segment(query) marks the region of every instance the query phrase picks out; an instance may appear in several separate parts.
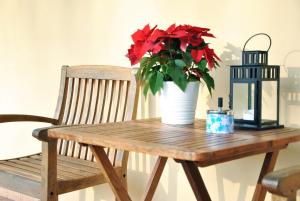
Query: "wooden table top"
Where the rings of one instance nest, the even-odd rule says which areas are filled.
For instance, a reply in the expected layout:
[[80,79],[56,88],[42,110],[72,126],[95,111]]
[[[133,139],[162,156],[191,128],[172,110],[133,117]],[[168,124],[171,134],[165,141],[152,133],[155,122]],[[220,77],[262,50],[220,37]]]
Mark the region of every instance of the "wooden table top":
[[197,161],[199,166],[206,166],[261,153],[265,153],[285,148],[289,143],[293,142],[300,141],[300,129],[292,128],[283,128],[260,131],[238,130],[233,134],[209,134],[205,132],[205,121],[196,119],[193,125],[178,126],[162,124],[159,119],[149,119],[145,120],[137,120],[125,122],[90,125],[78,125],[67,127],[48,129],[48,136],[52,138],[59,138],[69,140],[73,140],[81,143],[121,149],[129,151],[146,153],[152,155],[157,155],[182,160]]

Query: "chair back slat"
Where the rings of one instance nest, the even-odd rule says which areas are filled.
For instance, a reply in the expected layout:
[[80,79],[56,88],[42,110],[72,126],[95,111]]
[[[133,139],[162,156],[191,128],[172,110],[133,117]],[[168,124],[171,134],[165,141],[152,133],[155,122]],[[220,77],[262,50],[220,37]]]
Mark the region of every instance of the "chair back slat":
[[104,81],[104,85],[103,90],[104,90],[103,92],[101,105],[100,109],[101,107],[100,119],[98,123],[100,123],[104,122],[103,119],[105,112],[104,113],[106,102],[107,102],[107,98],[106,98],[108,95],[109,82],[105,80]]
[[116,91],[116,97],[117,95],[115,106],[114,122],[116,122],[118,118],[118,114],[120,107],[120,98],[122,94],[122,91],[123,81],[118,81]]
[[82,84],[83,89],[81,105],[80,104],[81,108],[79,115],[79,118],[77,122],[76,123],[78,122],[78,124],[85,124],[85,118],[87,107],[88,100],[87,99],[88,95],[87,94],[88,92],[87,87],[88,89],[88,84],[89,84],[87,79],[84,79]]
[[[127,81],[126,84],[125,91],[126,91],[124,95],[124,104],[127,105],[129,91],[129,87]],[[126,116],[126,110],[123,110],[122,113],[122,121],[125,121],[126,118],[129,118],[127,117]]]
[[96,80],[92,79],[88,79],[88,90],[87,94],[88,94],[87,98],[86,102],[87,100],[86,115],[85,120],[85,124],[90,124],[93,122],[90,122],[90,113],[94,112],[92,110],[91,112],[91,107],[93,100],[94,92],[93,87],[94,89],[94,81]]
[[100,94],[101,82],[100,80],[96,80],[95,83],[95,88],[94,86],[95,93],[93,93],[97,95],[95,95],[94,106],[95,107],[92,107],[94,112],[93,113],[92,117],[91,122],[92,123],[94,124],[96,121],[97,114],[98,112],[99,98]]
[[107,116],[105,122],[109,122],[110,118],[112,103],[114,93],[113,92],[115,85],[115,81],[111,81],[109,86],[110,90],[108,90],[109,95],[108,98],[109,100],[107,102],[107,114],[106,112]]
[[[131,69],[127,68],[110,66],[76,66],[66,67],[66,66],[62,68],[62,74],[60,92],[56,114],[57,117],[62,125],[79,124],[94,124],[130,120],[133,116],[136,86],[135,79]],[[95,160],[90,149],[76,142],[72,141],[59,140],[58,145],[58,153],[61,155],[69,156],[86,160],[93,161]],[[108,155],[113,165],[121,164],[117,160],[122,157],[123,151],[112,149],[106,149]]]
[[62,124],[68,124],[70,117],[71,109],[73,101],[73,97],[75,85],[75,79],[73,78],[68,78],[67,81],[69,84],[68,90],[69,94],[65,97],[67,97],[66,102],[65,108],[66,106],[66,108],[62,122]]
[[[74,81],[73,95],[74,96],[69,98],[71,99],[69,104],[71,105],[71,110],[69,110],[69,114],[66,114],[71,118],[67,119],[68,120],[62,123],[67,124],[76,124],[80,121],[77,120],[80,118],[80,114],[81,108],[82,108],[80,103],[82,102],[82,95],[84,92],[84,79],[73,78],[75,82]],[[73,101],[72,99],[73,98]]]

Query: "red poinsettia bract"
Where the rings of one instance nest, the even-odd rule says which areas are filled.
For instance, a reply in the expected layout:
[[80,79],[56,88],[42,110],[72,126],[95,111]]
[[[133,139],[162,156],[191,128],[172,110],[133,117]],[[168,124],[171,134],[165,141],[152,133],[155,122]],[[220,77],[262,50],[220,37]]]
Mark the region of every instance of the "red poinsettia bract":
[[163,47],[162,41],[158,40],[161,37],[165,35],[165,31],[158,29],[156,29],[156,26],[153,28],[151,30],[149,25],[146,25],[142,30],[138,30],[133,34],[132,35],[132,39],[134,43],[130,48],[128,51],[127,57],[130,59],[132,65],[137,64],[145,54],[145,53],[149,51],[154,53],[152,54],[154,54],[158,53]]

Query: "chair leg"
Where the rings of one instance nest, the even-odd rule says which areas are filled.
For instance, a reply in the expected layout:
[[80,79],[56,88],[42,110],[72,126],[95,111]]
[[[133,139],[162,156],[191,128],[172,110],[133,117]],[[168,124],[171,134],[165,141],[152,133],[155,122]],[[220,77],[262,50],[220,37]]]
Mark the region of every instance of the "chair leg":
[[41,201],[58,201],[57,184],[57,140],[50,140],[47,142],[43,141],[42,144],[42,196]]

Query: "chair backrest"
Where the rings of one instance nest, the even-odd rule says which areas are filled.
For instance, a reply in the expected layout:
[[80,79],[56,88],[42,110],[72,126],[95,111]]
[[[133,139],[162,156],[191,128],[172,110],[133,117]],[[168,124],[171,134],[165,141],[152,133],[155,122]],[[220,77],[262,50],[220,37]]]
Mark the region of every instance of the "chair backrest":
[[[130,120],[136,116],[136,92],[137,90],[135,78],[131,68],[113,66],[95,65],[91,66],[83,65],[81,66],[63,66],[62,68],[60,89],[55,118],[59,120],[60,124],[64,125],[75,124],[94,124]],[[93,161],[94,159],[90,150],[86,147],[72,141],[64,141],[62,140],[58,142],[58,153],[61,155],[70,156]],[[117,156],[117,150],[113,150],[107,149],[107,154],[111,155],[110,157],[114,164]]]

